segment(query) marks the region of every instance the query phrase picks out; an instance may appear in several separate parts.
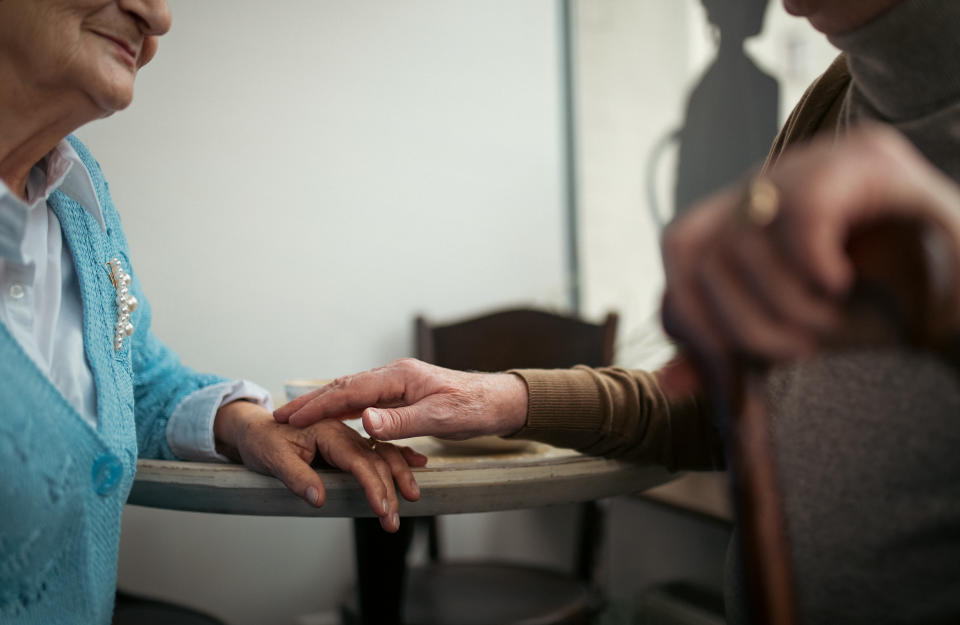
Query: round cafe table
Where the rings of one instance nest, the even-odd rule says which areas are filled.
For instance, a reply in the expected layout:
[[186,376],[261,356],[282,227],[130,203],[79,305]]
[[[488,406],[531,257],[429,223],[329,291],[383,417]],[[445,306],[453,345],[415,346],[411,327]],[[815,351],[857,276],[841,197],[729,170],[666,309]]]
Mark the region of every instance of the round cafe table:
[[[453,446],[428,437],[397,441],[429,456],[428,466],[413,470],[422,494],[420,500],[412,503],[401,499],[400,516],[426,516],[514,509],[593,500],[620,494],[639,492],[672,479],[673,475],[661,468],[589,456],[539,443],[529,443],[523,448],[497,452],[476,453],[467,447]],[[292,493],[276,478],[255,473],[240,465],[152,460],[140,460],[128,504],[186,511],[231,514],[310,517],[374,517],[363,493],[352,475],[331,469],[318,469],[326,488],[326,501],[322,507],[314,508]]]
[[[367,502],[354,477],[338,470],[318,469],[326,488],[326,501],[321,508],[312,507],[291,492],[276,478],[253,473],[241,465],[141,460],[128,503],[175,510],[228,514],[313,517],[348,517],[354,519],[359,596],[377,597],[376,602],[360,601],[361,623],[400,623],[405,548],[380,529]],[[419,502],[400,501],[400,515],[407,517],[504,510],[586,501],[642,491],[675,478],[666,469],[589,456],[539,443],[527,443],[523,448],[479,452],[426,437],[399,441],[429,456],[428,466],[413,470],[422,493]]]

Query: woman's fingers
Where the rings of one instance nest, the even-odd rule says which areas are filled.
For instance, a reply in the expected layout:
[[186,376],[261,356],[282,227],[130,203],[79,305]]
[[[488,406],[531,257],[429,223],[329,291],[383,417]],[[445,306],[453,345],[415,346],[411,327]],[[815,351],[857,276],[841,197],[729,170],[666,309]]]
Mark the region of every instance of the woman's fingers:
[[319,454],[330,465],[352,474],[362,488],[371,509],[379,517],[382,527],[389,532],[395,532],[399,527],[399,501],[397,490],[408,500],[415,501],[421,496],[411,466],[425,466],[427,458],[411,449],[365,438],[339,420],[322,421],[308,428],[301,429],[278,423],[265,412],[244,430],[238,445],[239,454],[245,465],[256,471],[276,476],[293,492],[315,507],[322,506],[327,496],[322,480],[310,463]]
[[[378,442],[375,449],[389,468],[393,480],[403,497],[409,501],[417,501],[420,496],[420,491],[407,458],[402,449],[391,444]],[[404,448],[411,457],[414,453],[422,458],[425,465],[426,458],[409,448]]]
[[418,468],[426,466],[428,462],[428,457],[425,455],[418,452],[407,446],[396,446],[402,455],[407,464],[412,467]]
[[382,472],[378,470],[377,465],[382,463],[378,455],[372,450],[358,446],[346,453],[349,457],[339,460],[335,459],[330,463],[352,474],[363,489],[371,509],[380,519],[381,525],[386,531],[395,532],[399,526],[398,509],[398,503],[392,481],[388,476],[389,471]]
[[396,532],[399,526],[398,503],[392,479],[389,474],[389,469],[385,467],[383,472],[376,466],[384,464],[380,457],[359,435],[356,440],[348,444],[339,445],[330,451],[329,457],[325,457],[329,463],[352,474],[363,489],[371,509],[380,519],[381,526],[388,532]]
[[277,477],[294,493],[316,507],[322,506],[326,495],[323,481],[309,463],[315,455],[313,442],[305,440],[301,431],[278,424],[270,417],[269,412],[258,407],[252,407],[255,415],[246,427],[239,428],[243,433],[235,442],[238,454],[244,465],[252,470]]
[[325,488],[321,479],[315,470],[290,447],[291,452],[271,454],[262,459],[263,467],[266,471],[281,480],[291,491],[304,499],[312,506],[319,507],[323,505],[326,495]]
[[363,438],[353,430],[338,421],[325,421],[312,426],[305,431],[315,438],[315,443],[322,456],[329,464],[352,474],[363,489],[370,507],[380,519],[381,526],[388,532],[395,532],[399,527],[399,500],[396,489],[408,500],[415,501],[419,498],[420,493],[410,466],[424,466],[427,458],[408,448],[399,448],[389,443]]
[[380,517],[381,526],[388,532],[396,532],[399,528],[399,498],[398,498],[391,468],[387,463],[382,456],[382,451],[378,449],[371,449],[371,463],[377,475],[385,493],[388,511],[385,515]]

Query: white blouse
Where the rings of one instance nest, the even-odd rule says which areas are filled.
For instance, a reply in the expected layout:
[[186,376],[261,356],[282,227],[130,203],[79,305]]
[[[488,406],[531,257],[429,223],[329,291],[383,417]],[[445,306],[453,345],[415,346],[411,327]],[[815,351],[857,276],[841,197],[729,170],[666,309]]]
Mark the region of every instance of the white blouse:
[[[101,207],[88,171],[72,147],[65,139],[29,172],[26,204],[0,180],[0,319],[27,354],[84,419],[97,428],[97,411],[94,379],[85,355],[82,332],[83,314],[80,290],[69,249],[64,241],[59,221],[46,201],[58,188],[75,200],[105,228]],[[167,441],[176,456],[189,460],[227,460],[216,452],[212,429],[217,407],[244,398],[272,410],[269,392],[251,382],[236,380],[201,389],[188,396],[177,405],[167,424]],[[217,396],[221,398],[211,413],[208,400]]]

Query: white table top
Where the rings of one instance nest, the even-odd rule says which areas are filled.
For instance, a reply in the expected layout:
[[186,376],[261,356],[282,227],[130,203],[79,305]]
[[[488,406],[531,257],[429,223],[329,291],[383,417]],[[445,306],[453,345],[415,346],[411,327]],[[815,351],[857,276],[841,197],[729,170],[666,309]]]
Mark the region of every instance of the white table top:
[[[430,456],[428,467],[414,470],[421,492],[421,501],[413,503],[401,500],[401,516],[421,516],[525,508],[598,499],[614,495],[639,492],[668,481],[676,476],[661,468],[589,456],[533,442],[525,449],[499,453],[469,454],[449,447],[431,438],[416,438],[402,442]],[[149,460],[139,460],[137,475],[128,503],[138,505],[178,510],[233,514],[285,516],[350,517],[373,516],[362,492],[352,475],[334,470],[319,470],[327,490],[325,504],[320,508],[312,507],[288,491],[279,480],[252,472],[239,465]]]

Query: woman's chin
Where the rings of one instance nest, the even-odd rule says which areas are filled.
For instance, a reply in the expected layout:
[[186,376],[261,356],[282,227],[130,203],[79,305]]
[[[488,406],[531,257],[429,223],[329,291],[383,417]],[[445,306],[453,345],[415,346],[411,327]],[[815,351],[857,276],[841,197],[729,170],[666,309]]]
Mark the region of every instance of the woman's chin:
[[106,117],[116,112],[127,108],[132,103],[134,92],[132,82],[129,86],[121,85],[115,85],[111,88],[107,89],[100,89],[93,93],[90,93],[91,98],[97,107],[102,113],[101,117]]
[[100,67],[93,77],[88,72],[84,90],[96,107],[106,116],[129,107],[133,99],[136,71],[111,64],[107,67]]

